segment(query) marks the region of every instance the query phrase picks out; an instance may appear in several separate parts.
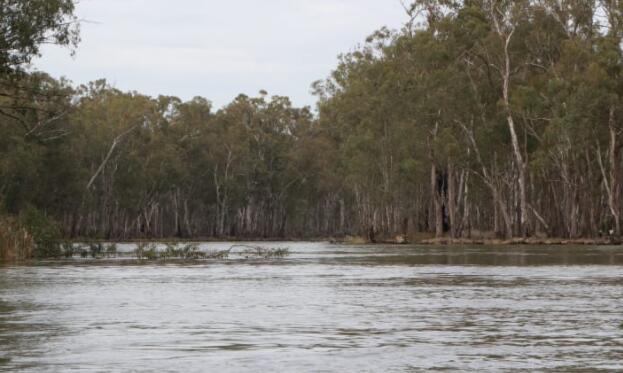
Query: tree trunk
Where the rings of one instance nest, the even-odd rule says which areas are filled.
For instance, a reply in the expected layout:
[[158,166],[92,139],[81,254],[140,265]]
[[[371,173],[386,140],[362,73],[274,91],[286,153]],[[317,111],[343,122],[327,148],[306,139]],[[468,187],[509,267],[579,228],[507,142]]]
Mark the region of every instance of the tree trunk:
[[617,141],[617,133],[615,125],[615,108],[611,106],[609,114],[609,147],[608,151],[609,165],[609,171],[607,174],[598,143],[598,161],[602,174],[603,184],[606,191],[609,209],[614,221],[614,226],[613,233],[617,236],[621,236],[620,217],[620,189],[619,184],[620,174],[618,165],[619,151]]
[[527,165],[523,158],[514,120],[511,110],[510,101],[510,73],[511,71],[509,50],[508,49],[512,35],[512,32],[506,39],[504,52],[505,56],[505,70],[503,76],[503,95],[504,105],[507,112],[507,122],[511,138],[513,154],[518,170],[519,200],[520,198],[520,234],[525,238],[528,233],[528,210],[526,187],[526,175]]
[[448,176],[447,180],[448,186],[448,213],[451,237],[456,239],[457,233],[456,207],[456,189],[454,173],[454,167],[452,163],[448,163]]

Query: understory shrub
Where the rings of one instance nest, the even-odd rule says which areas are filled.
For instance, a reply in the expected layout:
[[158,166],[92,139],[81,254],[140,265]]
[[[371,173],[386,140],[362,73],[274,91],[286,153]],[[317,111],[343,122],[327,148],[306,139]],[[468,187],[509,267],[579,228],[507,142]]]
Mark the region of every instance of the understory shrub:
[[17,219],[10,217],[0,217],[0,261],[9,262],[13,262],[28,259],[34,255],[35,245],[35,241],[32,235],[20,223]]
[[42,212],[34,207],[27,207],[20,215],[19,220],[21,225],[33,238],[35,242],[33,256],[37,258],[60,258],[63,254],[62,247],[60,241],[61,233],[56,223]]

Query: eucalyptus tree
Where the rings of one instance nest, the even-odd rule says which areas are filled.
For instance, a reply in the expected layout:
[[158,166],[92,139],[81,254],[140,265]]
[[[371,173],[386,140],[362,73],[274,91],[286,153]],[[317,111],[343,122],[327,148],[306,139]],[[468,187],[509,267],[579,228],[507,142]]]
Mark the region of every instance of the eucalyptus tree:
[[[187,101],[167,96],[150,97],[136,92],[123,92],[100,80],[78,87],[24,69],[43,43],[51,42],[71,47],[79,40],[72,1],[0,1],[0,61],[0,213],[40,217],[56,221],[64,235],[112,238],[161,237],[300,237],[360,234],[371,240],[421,232],[456,237],[493,233],[503,237],[535,235],[578,237],[621,233],[623,173],[623,76],[623,14],[621,1],[523,0],[418,0],[404,6],[409,16],[402,30],[379,29],[355,50],[341,56],[330,77],[313,85],[318,101],[318,113],[295,107],[286,96],[270,96],[264,90],[256,97],[240,95],[219,110],[201,96]],[[25,14],[38,14],[30,24]]]
[[[0,201],[4,200],[6,210],[11,213],[18,213],[23,207],[44,195],[46,183],[41,176],[55,177],[54,172],[63,171],[63,164],[58,170],[55,163],[56,157],[61,157],[65,150],[61,145],[70,134],[71,130],[67,115],[72,109],[70,98],[73,89],[64,81],[57,81],[42,73],[38,73],[24,76],[20,79],[20,84],[27,89],[28,95],[18,98],[0,97],[0,106],[5,110],[0,122]],[[63,185],[54,183],[56,189]],[[43,95],[50,99],[40,99]]]
[[[79,34],[79,23],[74,13],[75,5],[73,0],[0,0],[0,118],[15,122],[20,125],[28,125],[19,114],[26,109],[35,110],[39,107],[33,100],[40,102],[44,100],[55,101],[57,92],[50,92],[46,89],[39,89],[42,83],[33,82],[41,79],[46,74],[35,74],[28,77],[27,70],[32,59],[40,54],[41,46],[47,44],[54,44],[68,47],[73,51],[80,39]],[[41,125],[41,122],[29,125]]]
[[13,73],[24,68],[34,57],[39,55],[41,46],[45,44],[57,44],[63,46],[76,47],[79,41],[79,22],[74,14],[75,8],[75,0],[0,0],[0,74]]

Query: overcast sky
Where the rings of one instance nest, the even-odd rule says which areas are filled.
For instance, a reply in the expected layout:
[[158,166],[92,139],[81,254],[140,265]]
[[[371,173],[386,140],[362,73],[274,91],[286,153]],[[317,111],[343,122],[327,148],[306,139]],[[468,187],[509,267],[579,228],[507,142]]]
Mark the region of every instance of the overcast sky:
[[291,97],[295,105],[314,105],[315,100],[309,92],[312,81],[325,78],[337,64],[337,54],[350,51],[367,36],[380,27],[399,28],[406,18],[399,0],[80,0],[77,10],[78,17],[87,20],[82,26],[82,41],[74,58],[70,57],[67,50],[54,47],[45,47],[43,57],[35,62],[35,67],[50,73],[55,77],[65,76],[78,85],[103,77],[120,90],[134,90],[154,96],[159,94],[174,95],[184,99],[200,96],[206,97],[219,107],[229,102],[240,93],[255,95],[263,88],[271,95],[286,95]]

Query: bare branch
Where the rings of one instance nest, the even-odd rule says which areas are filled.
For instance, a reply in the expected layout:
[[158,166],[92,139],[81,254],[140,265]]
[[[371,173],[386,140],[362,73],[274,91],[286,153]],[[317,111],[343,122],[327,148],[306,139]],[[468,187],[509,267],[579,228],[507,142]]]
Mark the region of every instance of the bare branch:
[[90,189],[95,181],[99,175],[104,169],[109,160],[118,144],[122,141],[125,136],[126,136],[139,126],[134,126],[125,132],[121,134],[114,139],[110,149],[106,157],[90,180],[86,188],[88,190]]

